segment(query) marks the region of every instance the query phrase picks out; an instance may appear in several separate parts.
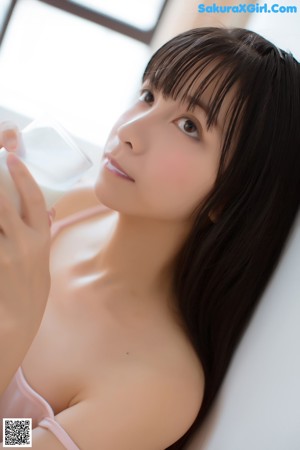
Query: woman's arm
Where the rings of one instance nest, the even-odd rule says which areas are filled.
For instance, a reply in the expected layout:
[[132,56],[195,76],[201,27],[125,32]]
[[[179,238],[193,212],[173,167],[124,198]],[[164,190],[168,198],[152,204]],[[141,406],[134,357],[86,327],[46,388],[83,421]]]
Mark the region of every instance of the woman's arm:
[[49,220],[43,196],[39,188],[26,168],[14,154],[9,154],[7,159],[10,172],[20,196],[22,208],[22,217],[9,200],[4,191],[0,189],[0,362],[0,395],[4,391],[23,359],[39,327],[45,309],[50,287],[49,263],[50,243],[50,233]]

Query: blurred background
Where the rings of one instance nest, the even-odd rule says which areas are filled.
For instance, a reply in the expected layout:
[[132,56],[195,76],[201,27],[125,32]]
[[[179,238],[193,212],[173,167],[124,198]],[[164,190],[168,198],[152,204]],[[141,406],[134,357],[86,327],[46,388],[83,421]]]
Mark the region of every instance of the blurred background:
[[[21,127],[37,116],[46,113],[58,120],[87,150],[92,158],[97,159],[113,123],[137,96],[144,67],[152,52],[170,38],[182,31],[199,26],[239,26],[257,31],[282,48],[290,51],[300,61],[300,0],[279,0],[274,2],[281,6],[282,12],[274,13],[198,13],[198,6],[201,1],[185,0],[0,0],[0,120],[13,120]],[[207,0],[205,4],[237,5],[241,3],[251,3],[251,0]],[[288,5],[294,6],[293,12],[286,10]]]

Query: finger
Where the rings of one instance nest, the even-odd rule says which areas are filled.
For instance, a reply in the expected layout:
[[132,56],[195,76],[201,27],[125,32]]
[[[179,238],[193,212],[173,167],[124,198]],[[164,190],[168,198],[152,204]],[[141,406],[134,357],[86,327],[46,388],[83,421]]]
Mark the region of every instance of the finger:
[[0,147],[3,147],[7,149],[5,150],[12,151],[16,151],[18,147],[20,140],[20,133],[17,127],[14,123],[6,121],[7,122],[4,122],[0,123]]
[[7,156],[7,165],[18,192],[20,196],[22,216],[25,223],[30,226],[38,230],[49,229],[48,220],[48,215],[46,209],[46,204],[42,192],[27,168],[15,154],[9,153]]
[[49,226],[51,226],[55,218],[56,212],[54,208],[51,208],[48,212],[49,222]]
[[2,235],[10,237],[16,233],[18,228],[22,222],[22,221],[17,210],[8,197],[5,192],[1,190],[0,193],[0,231]]

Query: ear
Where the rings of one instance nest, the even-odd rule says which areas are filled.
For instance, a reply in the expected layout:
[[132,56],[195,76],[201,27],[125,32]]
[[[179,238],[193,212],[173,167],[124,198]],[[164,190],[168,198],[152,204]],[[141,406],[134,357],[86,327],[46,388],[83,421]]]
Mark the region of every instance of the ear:
[[208,217],[211,222],[213,223],[217,223],[223,211],[223,209],[224,205],[223,205],[214,210],[212,210],[208,213]]
[[215,223],[213,224],[217,223],[219,215],[220,214],[218,214],[214,211],[210,211],[208,215],[209,220],[213,223]]

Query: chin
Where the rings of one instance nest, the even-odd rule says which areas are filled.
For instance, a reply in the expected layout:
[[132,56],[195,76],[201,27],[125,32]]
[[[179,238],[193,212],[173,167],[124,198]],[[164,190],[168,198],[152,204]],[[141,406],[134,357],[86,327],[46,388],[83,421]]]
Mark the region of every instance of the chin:
[[94,190],[95,196],[100,203],[112,210],[122,213],[126,213],[124,206],[126,205],[126,201],[122,195],[123,193],[113,188],[113,186],[101,178],[101,173],[96,180],[94,186]]
[[94,188],[94,192],[97,199],[100,203],[109,208],[115,210],[115,203],[113,197],[112,199],[112,195],[108,195],[110,194],[106,192],[106,190],[99,188],[99,186],[97,182],[96,181]]

